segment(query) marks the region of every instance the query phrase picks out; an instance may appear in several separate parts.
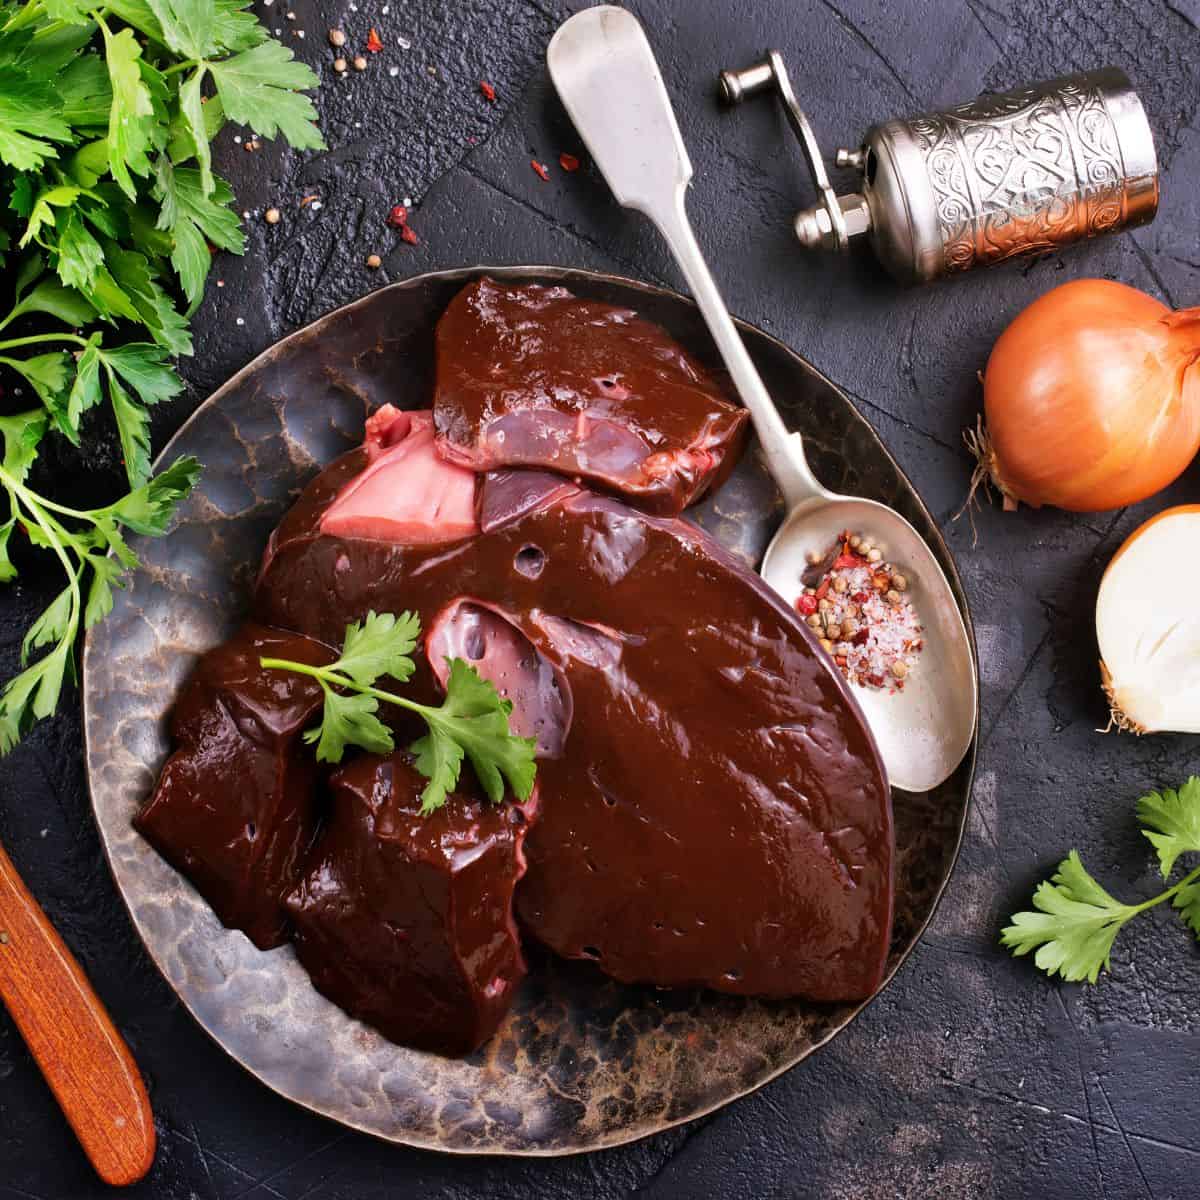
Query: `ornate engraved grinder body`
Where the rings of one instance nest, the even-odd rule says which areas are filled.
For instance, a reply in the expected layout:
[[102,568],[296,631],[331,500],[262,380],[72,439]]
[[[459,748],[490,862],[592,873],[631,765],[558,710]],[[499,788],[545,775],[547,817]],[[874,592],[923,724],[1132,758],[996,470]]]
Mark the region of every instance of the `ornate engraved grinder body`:
[[742,71],[721,72],[722,95],[730,104],[766,90],[777,90],[802,147],[818,191],[819,203],[797,214],[794,227],[801,244],[814,249],[845,251],[853,238],[867,236],[887,271],[904,282],[922,282],[1018,256],[1047,252],[1076,241],[1148,223],[1157,212],[1158,169],[1152,132],[1137,94],[1123,71],[1111,67],[982,97],[944,112],[888,121],[870,128],[858,150],[837,149],[836,165],[861,172],[860,189],[848,194],[834,194],[812,128],[797,102],[780,55],[771,50],[766,61]]

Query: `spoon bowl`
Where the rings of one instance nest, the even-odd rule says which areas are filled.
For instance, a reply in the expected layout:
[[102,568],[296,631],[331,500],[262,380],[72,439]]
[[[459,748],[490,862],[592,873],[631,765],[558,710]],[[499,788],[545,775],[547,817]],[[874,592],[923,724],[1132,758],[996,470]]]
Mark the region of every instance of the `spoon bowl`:
[[947,580],[924,539],[895,510],[876,501],[827,493],[799,503],[787,516],[766,551],[759,572],[789,603],[799,594],[810,551],[824,554],[844,530],[866,533],[888,561],[903,571],[908,581],[907,594],[925,631],[923,647],[901,690],[853,687],[853,692],[874,735],[892,786],[910,792],[930,791],[951,775],[969,748],[976,721],[975,668],[970,639]]
[[891,784],[906,791],[928,791],[950,776],[970,747],[976,719],[975,673],[971,643],[948,581],[926,544],[905,519],[882,503],[830,493],[811,473],[800,435],[788,430],[742,342],[697,243],[686,213],[685,194],[693,172],[658,66],[642,26],[629,11],[604,4],[581,11],[564,23],[554,35],[547,52],[548,69],[562,102],[619,203],[645,214],[665,238],[694,296],[742,402],[750,413],[766,465],[781,490],[789,513],[762,563],[762,576],[789,600],[798,594],[807,551],[825,552],[843,529],[867,534],[909,578],[911,598],[924,628],[924,647],[903,690],[853,689],[876,740]]

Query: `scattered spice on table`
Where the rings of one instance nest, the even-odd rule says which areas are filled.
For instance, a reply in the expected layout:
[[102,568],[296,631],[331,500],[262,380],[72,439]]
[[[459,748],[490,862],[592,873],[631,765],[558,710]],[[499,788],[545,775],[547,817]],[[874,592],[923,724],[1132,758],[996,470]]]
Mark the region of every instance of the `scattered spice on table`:
[[264,214],[265,221],[269,224],[277,224],[281,218],[281,214],[279,208],[271,207],[266,210]]
[[908,580],[896,566],[884,560],[882,551],[863,535],[845,531],[826,554],[810,553],[805,587],[794,604],[849,683],[875,689],[902,690],[923,646],[923,628],[907,594]]
[[549,181],[549,174],[546,166],[535,159],[531,159],[530,164],[533,169],[543,181]]
[[373,252],[366,257],[365,263],[368,268],[374,270],[380,268],[382,264],[381,256]]
[[390,210],[385,220],[388,226],[394,228],[401,229],[407,225],[408,217],[408,211],[406,206],[402,204],[395,204]]
[[366,45],[367,50],[373,53],[378,53],[382,51],[384,47],[383,43],[375,27],[370,27]]
[[340,57],[334,60],[332,65],[335,72],[344,73],[348,67],[347,59]]
[[367,66],[367,59],[362,55],[358,55],[353,60],[354,69],[358,71],[364,71]]
[[493,85],[486,81],[480,81],[479,86],[481,93],[488,102],[494,103],[496,99],[496,91]]
[[319,194],[310,194],[303,196],[298,205],[302,208],[312,205],[316,211],[321,207]]
[[346,35],[342,30],[334,28],[329,30],[328,35],[328,39],[331,45],[335,47],[343,47],[346,41]]
[[407,224],[401,227],[400,232],[401,240],[410,245],[415,245],[419,244],[419,239],[417,233]]
[[561,168],[567,172],[573,172],[579,169],[580,164],[580,160],[575,156],[567,152],[561,152],[559,158],[559,163]]

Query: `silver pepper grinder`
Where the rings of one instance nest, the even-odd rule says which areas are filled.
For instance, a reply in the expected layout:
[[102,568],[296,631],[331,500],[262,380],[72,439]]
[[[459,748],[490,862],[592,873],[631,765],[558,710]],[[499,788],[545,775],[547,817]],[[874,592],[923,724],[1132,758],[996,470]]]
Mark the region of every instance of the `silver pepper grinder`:
[[730,105],[759,93],[777,92],[802,148],[818,193],[818,203],[795,216],[795,233],[804,247],[844,252],[854,238],[866,236],[886,269],[902,282],[922,282],[1018,256],[1045,252],[1080,240],[1145,224],[1153,219],[1158,205],[1158,168],[1152,132],[1139,99],[1125,73],[1110,67],[996,94],[987,94],[950,110],[872,126],[857,149],[837,149],[836,165],[861,172],[860,190],[838,196],[832,188],[814,132],[793,91],[780,54],[771,50],[765,61],[741,71],[723,71],[720,76],[721,94]]

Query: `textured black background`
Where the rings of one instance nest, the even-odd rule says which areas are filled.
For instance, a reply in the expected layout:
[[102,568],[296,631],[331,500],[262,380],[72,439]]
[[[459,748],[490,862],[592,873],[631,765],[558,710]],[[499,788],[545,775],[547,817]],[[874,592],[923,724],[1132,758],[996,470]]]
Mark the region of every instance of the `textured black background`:
[[[89,812],[74,703],[0,763],[0,838],[103,995],[148,1077],[161,1145],[154,1173],[133,1194],[158,1200],[366,1200],[377,1197],[885,1197],[1200,1198],[1200,953],[1181,923],[1156,914],[1122,937],[1111,974],[1095,989],[1055,985],[996,949],[998,928],[1072,844],[1118,895],[1149,895],[1155,883],[1148,848],[1133,828],[1131,801],[1149,785],[1174,784],[1197,766],[1195,738],[1104,736],[1091,616],[1098,574],[1125,534],[1168,502],[1200,501],[1195,469],[1166,495],[1132,510],[1087,516],[984,513],[975,549],[965,522],[950,524],[970,474],[959,436],[980,405],[975,373],[1003,325],[1032,298],[1065,279],[1092,274],[1126,280],[1180,307],[1200,300],[1200,0],[750,0],[635,4],[651,31],[697,170],[690,209],[732,309],[792,344],[852,393],[949,531],[979,628],[984,700],[980,765],[967,844],[947,897],[925,941],[889,990],[833,1045],[756,1095],[690,1126],[605,1154],[559,1161],[458,1160],[379,1144],[289,1106],[244,1074],[202,1035],[145,958],[107,874]],[[552,0],[362,0],[346,5],[259,0],[259,12],[322,76],[318,102],[330,151],[301,158],[276,147],[246,154],[225,130],[218,157],[249,216],[246,259],[220,261],[201,313],[187,396],[156,417],[158,444],[215,385],[282,334],[377,285],[435,268],[477,263],[558,263],[608,269],[678,287],[679,277],[650,229],[614,206],[593,169],[564,175],[557,154],[580,149],[544,77],[543,47],[566,10]],[[773,105],[720,112],[711,87],[719,67],[747,63],[769,44],[783,51],[825,147],[855,140],[871,121],[964,100],[981,91],[1113,61],[1137,80],[1156,128],[1164,174],[1162,211],[1153,227],[1036,263],[1011,266],[920,291],[899,291],[863,253],[843,262],[806,260],[790,238],[789,215],[810,194],[798,156]],[[8,1019],[0,1013],[0,1197],[74,1197],[101,1192]],[[50,596],[52,573],[10,585],[0,607],[0,674],[12,672],[22,629]],[[365,73],[335,77],[325,34],[336,23],[358,48],[374,23],[386,42]],[[390,205],[408,195],[421,245],[407,247],[382,222]],[[116,482],[102,449],[87,482],[57,486],[85,499]],[[532,173],[531,156],[550,165],[550,183]],[[495,106],[479,95],[480,78],[496,85]],[[284,213],[274,228],[260,218],[269,203]],[[377,273],[362,266],[371,251],[385,259]]]

